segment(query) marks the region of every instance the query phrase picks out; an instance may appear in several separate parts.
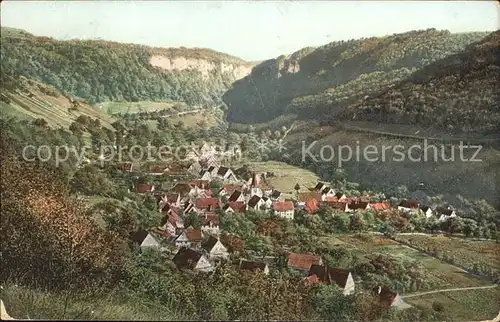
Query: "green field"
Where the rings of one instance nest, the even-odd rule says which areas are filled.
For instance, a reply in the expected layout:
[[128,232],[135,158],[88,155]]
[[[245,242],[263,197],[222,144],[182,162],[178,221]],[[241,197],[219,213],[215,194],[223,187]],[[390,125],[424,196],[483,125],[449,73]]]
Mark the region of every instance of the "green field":
[[296,198],[294,188],[297,182],[301,186],[300,192],[305,192],[310,191],[306,188],[315,186],[319,179],[317,175],[310,171],[281,162],[273,161],[268,161],[266,162],[248,162],[246,163],[251,171],[262,172],[270,172],[274,173],[274,177],[270,177],[267,179],[268,183],[276,189],[282,192],[282,198]]
[[409,243],[415,248],[423,250],[437,250],[439,257],[447,256],[453,258],[454,262],[472,269],[476,265],[483,271],[499,272],[500,263],[500,244],[490,241],[480,241],[469,239],[455,237],[439,236],[434,237],[422,235],[397,235],[396,239]]
[[500,310],[500,288],[469,290],[437,293],[404,299],[408,304],[427,309],[432,309],[433,302],[438,302],[443,304],[444,310],[454,321],[468,321],[491,320],[499,314]]
[[[180,103],[174,101],[170,102],[162,102],[142,101],[137,102],[103,102],[99,104],[103,112],[110,115],[122,113],[128,113],[151,112],[158,111],[167,109],[168,110],[172,109],[173,106]],[[174,112],[174,110],[171,111]]]
[[400,244],[394,241],[381,236],[368,236],[364,238],[359,238],[355,236],[344,236],[338,238],[350,245],[357,247],[363,253],[383,253],[411,261],[415,260],[425,267],[429,274],[427,282],[432,286],[429,290],[446,288],[463,287],[485,286],[490,284],[465,272],[461,269],[433,257],[428,256],[423,253]]

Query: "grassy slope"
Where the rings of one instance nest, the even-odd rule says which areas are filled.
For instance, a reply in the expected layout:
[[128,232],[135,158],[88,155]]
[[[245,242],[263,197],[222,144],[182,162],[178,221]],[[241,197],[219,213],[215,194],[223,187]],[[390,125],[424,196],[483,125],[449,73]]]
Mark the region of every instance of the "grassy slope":
[[357,250],[364,254],[373,253],[384,253],[399,257],[408,260],[416,260],[429,271],[428,282],[433,286],[430,290],[445,288],[484,286],[490,284],[482,280],[470,275],[455,267],[435,258],[427,256],[420,252],[383,237],[370,235],[368,240],[364,240],[355,236],[344,236],[337,238],[342,241],[357,248]]
[[491,319],[499,314],[500,310],[500,288],[487,289],[471,290],[452,292],[440,293],[405,299],[406,302],[415,306],[427,309],[432,309],[433,302],[439,302],[443,304],[446,312],[452,317],[454,321],[474,321]]
[[[457,148],[454,162],[441,162],[441,146],[439,142],[435,143],[438,148],[438,162],[412,162],[407,156],[405,162],[397,162],[392,160],[391,154],[387,152],[385,162],[381,161],[382,156],[380,152],[378,162],[363,161],[363,149],[369,145],[375,145],[379,151],[385,146],[403,145],[406,149],[415,144],[424,145],[422,140],[399,137],[393,137],[371,133],[345,130],[331,126],[320,126],[316,123],[310,123],[303,123],[295,128],[286,138],[288,148],[287,152],[301,157],[303,140],[306,148],[315,140],[319,141],[312,150],[314,154],[319,155],[319,151],[322,146],[329,145],[334,146],[336,154],[334,160],[328,163],[333,168],[337,167],[337,147],[343,145],[350,146],[354,155],[356,147],[360,145],[360,163],[354,157],[351,161],[342,163],[342,167],[346,170],[350,181],[357,182],[367,186],[382,189],[387,189],[401,185],[405,185],[412,191],[420,189],[431,195],[453,195],[460,194],[466,198],[484,198],[492,203],[499,202],[497,182],[494,163],[499,159],[498,150],[492,147],[483,147],[477,158],[483,162],[464,162],[460,160],[459,152]],[[464,150],[466,158],[470,158],[474,150]],[[428,155],[431,160],[433,156],[432,150]],[[417,150],[412,155],[416,157]],[[326,157],[330,155],[325,152]]]
[[2,285],[1,297],[4,302],[7,313],[12,317],[18,319],[49,320],[58,320],[62,319],[73,320],[143,320],[147,321],[162,320],[184,320],[178,316],[172,310],[163,303],[155,303],[136,297],[113,294],[106,296],[87,296],[67,295],[49,293],[38,290],[19,287],[13,284]]
[[76,110],[70,110],[72,104],[69,99],[53,89],[51,86],[32,81],[21,77],[21,84],[15,88],[2,88],[2,92],[10,101],[11,103],[1,102],[1,113],[2,117],[14,116],[22,119],[33,120],[39,118],[44,118],[52,128],[56,128],[61,127],[66,128],[81,115],[89,116],[94,119],[99,119],[102,125],[111,129],[112,118],[87,104],[81,103]]
[[300,183],[301,188],[300,192],[305,192],[309,191],[306,187],[314,187],[320,178],[310,171],[286,164],[287,163],[272,161],[265,162],[246,162],[246,163],[251,171],[262,172],[273,172],[275,176],[268,178],[269,185],[282,192],[282,198],[288,198],[295,197],[295,192],[294,187],[297,182]]

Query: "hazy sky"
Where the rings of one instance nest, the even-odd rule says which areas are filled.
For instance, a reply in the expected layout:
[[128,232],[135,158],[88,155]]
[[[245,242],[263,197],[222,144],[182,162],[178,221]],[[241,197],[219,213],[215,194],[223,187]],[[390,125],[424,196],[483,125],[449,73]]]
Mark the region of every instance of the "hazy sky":
[[303,47],[322,45],[336,40],[385,35],[417,29],[435,28],[449,30],[453,32],[472,31],[493,31],[499,29],[500,8],[497,2],[477,1],[360,1],[225,1],[120,1],[75,1],[28,1],[8,0],[1,3],[1,26],[22,28],[36,35],[50,36],[59,39],[83,38],[88,39],[101,39],[166,47],[204,47],[234,55],[247,60],[262,60],[293,52]]

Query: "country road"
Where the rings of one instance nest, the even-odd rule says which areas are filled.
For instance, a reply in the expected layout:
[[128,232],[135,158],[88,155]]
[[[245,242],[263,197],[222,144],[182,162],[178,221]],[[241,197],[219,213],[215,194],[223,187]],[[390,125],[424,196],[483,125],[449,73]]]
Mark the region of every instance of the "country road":
[[442,289],[430,291],[416,293],[405,295],[401,295],[401,297],[405,299],[419,296],[424,295],[436,293],[445,292],[468,290],[485,289],[494,288],[498,286],[497,284],[493,284],[493,285],[482,286],[470,287],[457,288],[447,289]]

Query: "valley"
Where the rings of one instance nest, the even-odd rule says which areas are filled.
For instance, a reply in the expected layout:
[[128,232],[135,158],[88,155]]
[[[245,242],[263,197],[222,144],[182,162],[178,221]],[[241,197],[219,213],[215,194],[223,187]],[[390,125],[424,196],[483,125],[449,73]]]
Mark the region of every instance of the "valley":
[[[7,264],[0,274],[1,296],[9,315],[20,319],[246,320],[475,321],[490,319],[499,313],[500,213],[500,107],[498,98],[500,31],[454,33],[433,28],[383,36],[332,42],[266,60],[250,61],[205,48],[164,48],[99,40],[60,40],[2,26],[0,106],[1,112],[1,235],[10,237],[1,242],[2,262]],[[74,147],[75,154],[62,161],[56,152],[53,159],[25,152],[27,146]],[[462,143],[480,148],[465,150],[466,161],[451,152]],[[359,154],[368,146],[377,148],[375,161]],[[435,160],[422,160],[427,154],[424,143],[436,147]],[[403,160],[394,159],[396,145],[405,151]],[[350,150],[349,159],[341,153]]]

